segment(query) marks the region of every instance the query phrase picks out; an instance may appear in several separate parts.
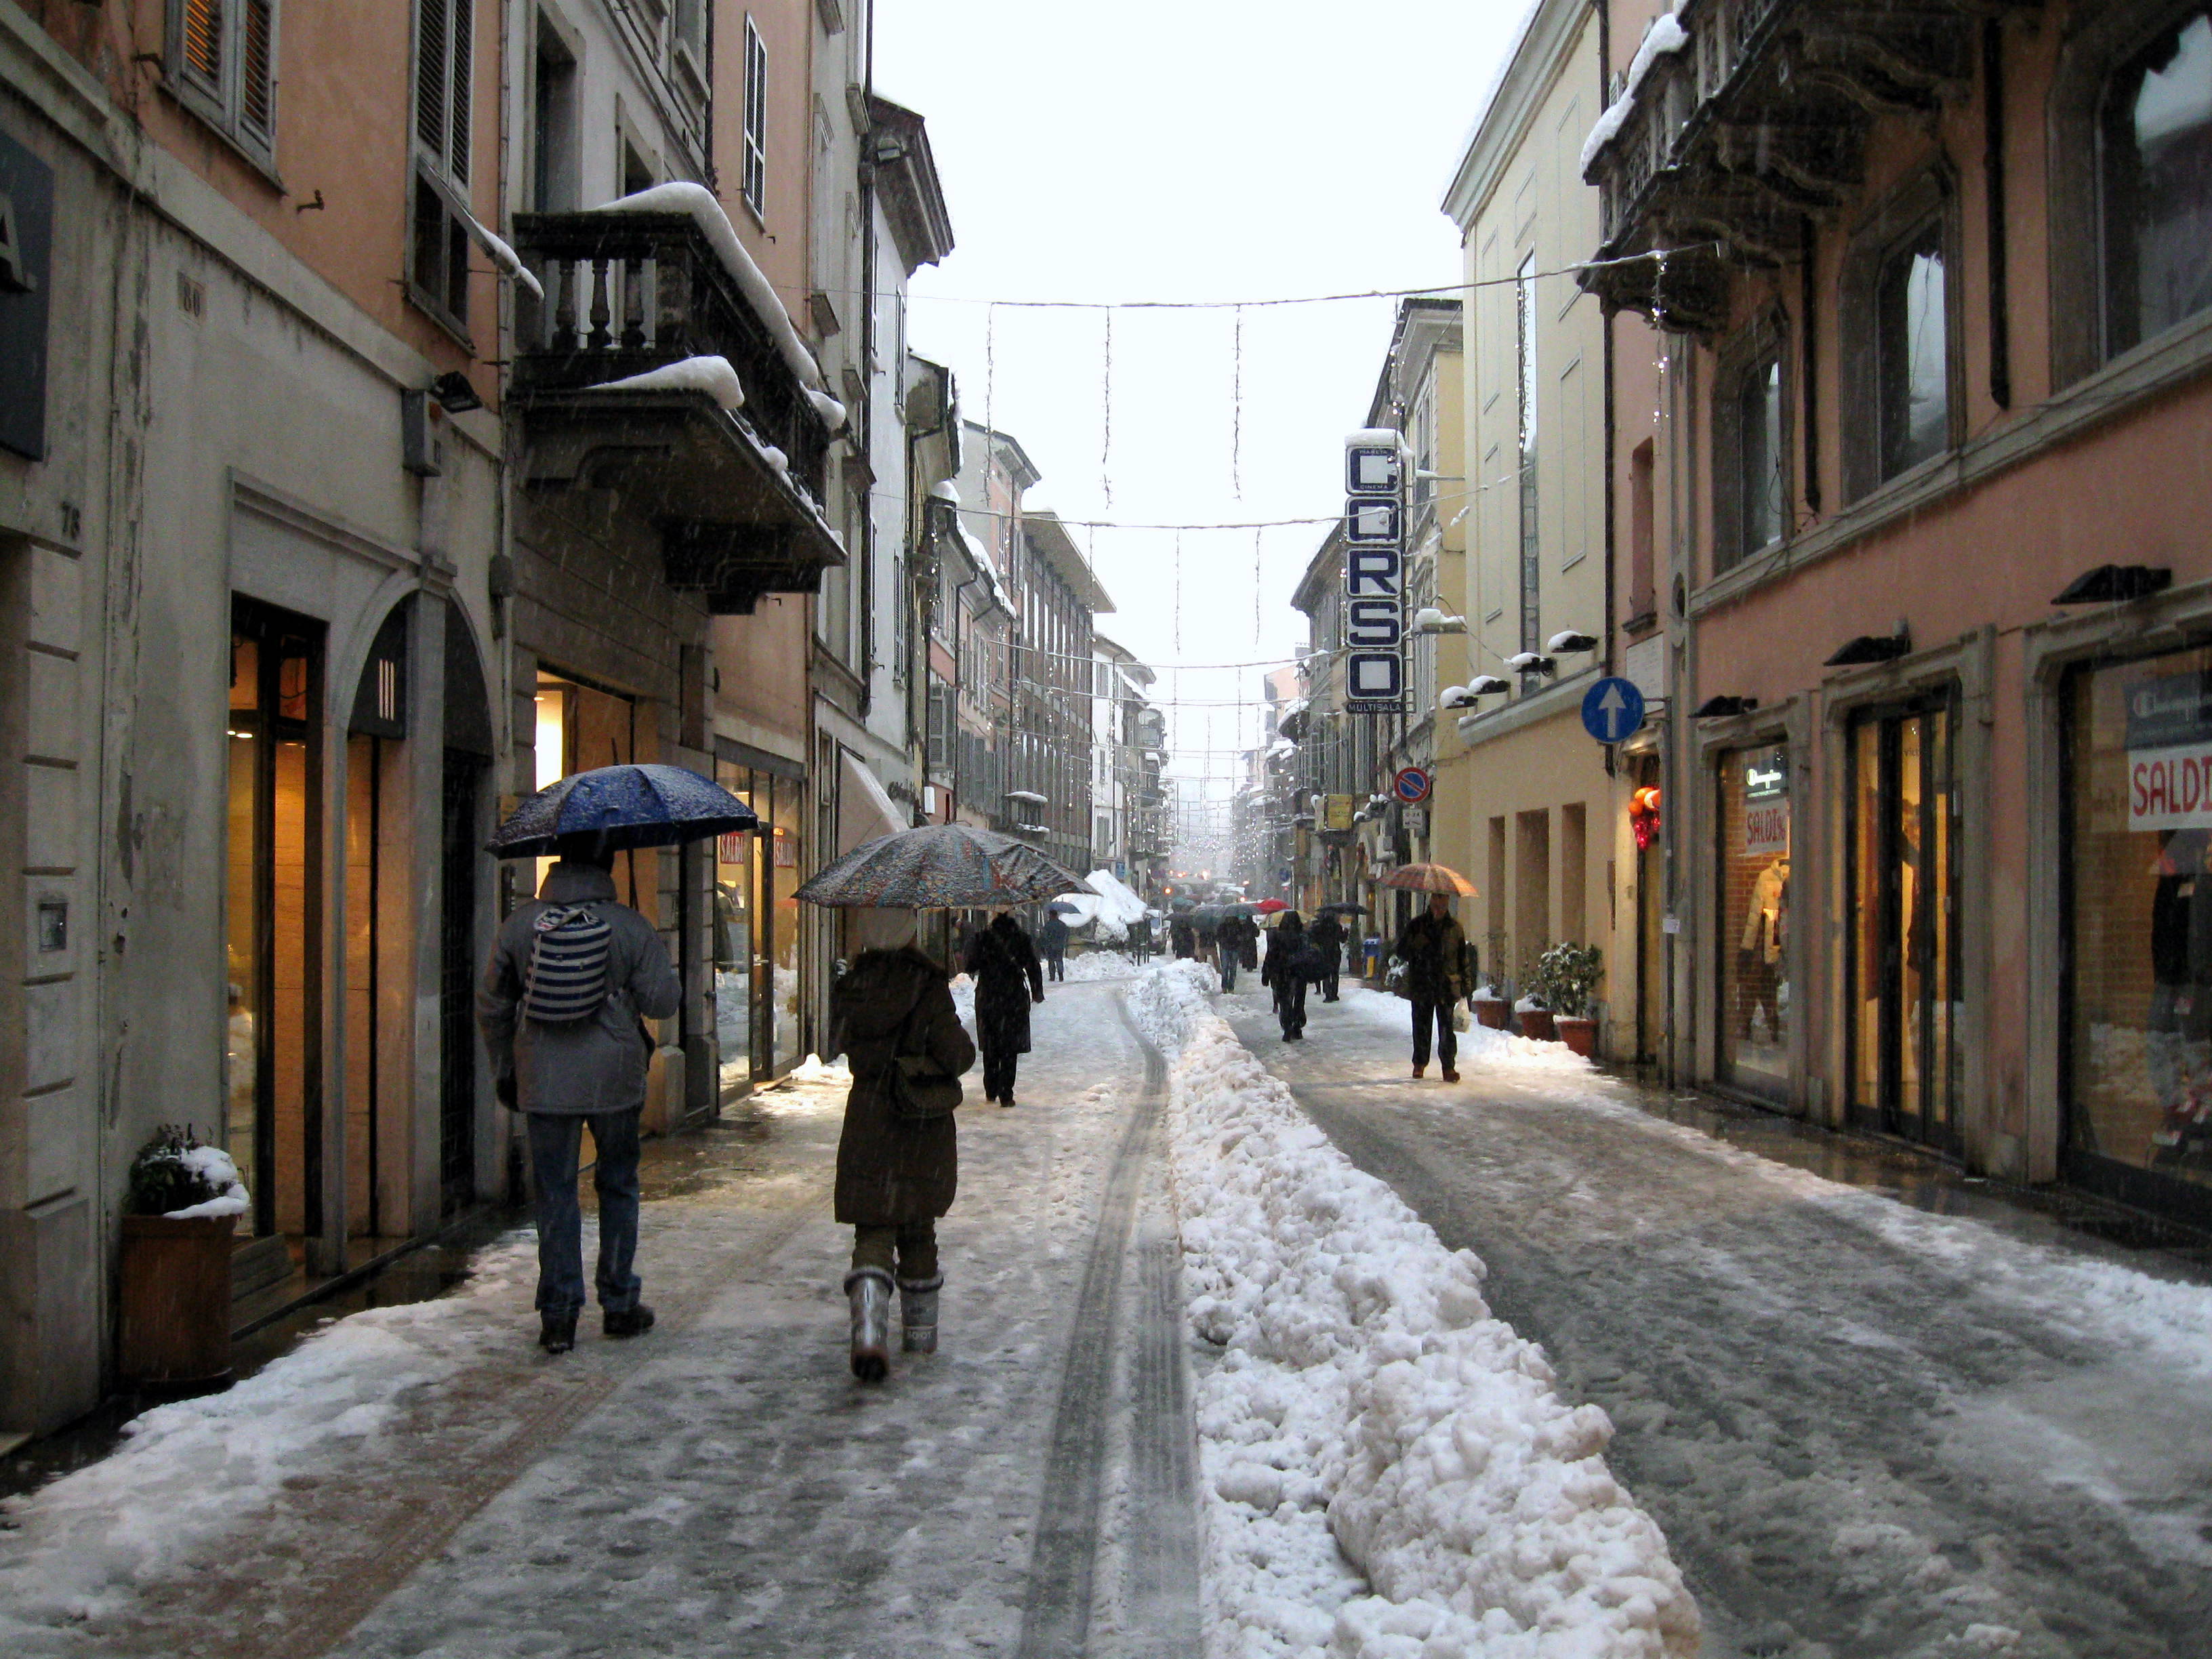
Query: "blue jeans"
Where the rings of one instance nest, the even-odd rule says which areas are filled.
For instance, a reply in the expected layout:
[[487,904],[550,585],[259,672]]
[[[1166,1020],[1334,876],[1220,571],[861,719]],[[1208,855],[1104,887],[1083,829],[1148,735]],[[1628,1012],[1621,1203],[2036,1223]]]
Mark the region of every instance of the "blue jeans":
[[580,1135],[588,1123],[596,1149],[594,1179],[599,1209],[599,1248],[596,1282],[599,1305],[611,1313],[635,1308],[642,1285],[632,1269],[638,1233],[640,1110],[586,1115],[526,1114],[532,1169],[540,1272],[536,1305],[540,1313],[565,1314],[580,1310],[586,1302],[580,1247],[580,1212],[578,1194]]

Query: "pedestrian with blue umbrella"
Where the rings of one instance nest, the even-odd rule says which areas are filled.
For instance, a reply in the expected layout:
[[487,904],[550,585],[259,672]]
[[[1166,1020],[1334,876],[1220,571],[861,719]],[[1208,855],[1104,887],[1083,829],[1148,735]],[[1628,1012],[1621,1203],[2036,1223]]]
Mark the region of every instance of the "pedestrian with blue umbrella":
[[638,1231],[640,1121],[653,1040],[643,1022],[673,1017],[681,1001],[680,981],[657,929],[634,908],[617,901],[611,866],[617,851],[661,847],[759,826],[744,803],[699,775],[666,765],[620,765],[567,777],[526,799],[495,835],[489,849],[505,858],[556,857],[534,900],[518,907],[500,928],[477,994],[477,1011],[501,1103],[525,1116],[538,1235],[540,1346],[553,1355],[571,1350],[585,1297],[578,1190],[582,1130],[592,1133],[600,1227],[596,1286],[606,1338],[641,1335],[655,1322],[634,1266]]

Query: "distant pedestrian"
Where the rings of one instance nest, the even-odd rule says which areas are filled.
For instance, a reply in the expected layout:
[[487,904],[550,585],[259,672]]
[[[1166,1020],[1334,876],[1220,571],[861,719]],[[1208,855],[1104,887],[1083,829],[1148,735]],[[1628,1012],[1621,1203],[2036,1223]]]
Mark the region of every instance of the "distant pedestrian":
[[1030,938],[1009,913],[1002,912],[970,943],[963,966],[975,982],[975,1021],[982,1059],[987,1100],[1009,1109],[1016,1104],[1014,1094],[1018,1055],[1030,1051],[1030,1007],[1043,1000],[1043,980],[1039,958]]
[[1431,1024],[1436,1031],[1436,1048],[1444,1082],[1457,1082],[1456,1043],[1452,1010],[1470,991],[1475,963],[1460,924],[1451,912],[1448,896],[1432,893],[1426,909],[1407,921],[1396,944],[1395,953],[1405,964],[1403,982],[1411,1003],[1413,1027],[1412,1076],[1424,1078],[1430,1054]]
[[951,1111],[921,1117],[911,1111],[913,1079],[940,1084],[969,1070],[976,1049],[957,1017],[945,968],[911,942],[908,943],[860,953],[832,991],[830,1054],[846,1054],[853,1076],[838,1151],[834,1194],[834,1218],[855,1229],[850,1271],[844,1281],[851,1313],[851,1365],[857,1377],[877,1382],[887,1374],[889,1304],[894,1282],[900,1294],[905,1350],[934,1352],[942,1274],[934,1227],[955,1201],[957,1174],[957,1136]]
[[1237,914],[1224,919],[1218,930],[1218,936],[1222,988],[1226,992],[1234,990],[1239,969],[1256,966],[1256,929],[1249,918]]
[[1285,1042],[1302,1040],[1306,1022],[1305,994],[1315,960],[1301,919],[1296,911],[1283,911],[1269,937],[1267,952],[1261,968],[1262,984],[1272,988],[1273,1005]]
[[1127,942],[1133,962],[1139,967],[1147,962],[1152,951],[1152,930],[1150,918],[1140,918],[1127,928]]
[[1070,929],[1062,916],[1056,913],[1048,913],[1038,930],[1036,944],[1052,981],[1065,981],[1065,957],[1070,939]]
[[1308,941],[1321,958],[1322,973],[1317,981],[1326,1004],[1340,1001],[1340,976],[1345,935],[1343,926],[1334,914],[1321,914],[1308,930]]
[[570,1351],[585,1299],[578,1188],[582,1130],[591,1128],[599,1210],[596,1287],[605,1337],[642,1334],[655,1322],[634,1268],[639,1218],[639,1126],[653,1042],[642,1020],[669,1018],[681,1006],[681,985],[659,934],[640,913],[617,902],[611,860],[568,854],[551,866],[535,900],[519,906],[499,930],[477,995],[477,1012],[501,1102],[524,1115],[532,1168],[538,1236],[539,1343],[550,1354]]
[[1187,919],[1176,918],[1170,924],[1170,942],[1173,956],[1177,959],[1192,959],[1196,954],[1196,936],[1192,924]]

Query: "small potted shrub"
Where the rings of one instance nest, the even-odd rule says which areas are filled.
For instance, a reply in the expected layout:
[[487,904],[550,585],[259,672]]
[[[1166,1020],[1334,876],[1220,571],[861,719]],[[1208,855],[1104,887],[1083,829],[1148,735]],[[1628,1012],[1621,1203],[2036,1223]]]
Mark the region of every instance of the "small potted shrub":
[[1511,1006],[1492,985],[1485,984],[1477,988],[1470,999],[1470,1005],[1478,1024],[1483,1028],[1501,1030],[1507,1029]]
[[1538,959],[1535,977],[1542,999],[1553,1011],[1556,1036],[1579,1056],[1590,1057],[1595,1050],[1595,1021],[1588,1016],[1590,1003],[1602,976],[1602,956],[1598,946],[1563,941],[1549,946]]
[[124,1377],[171,1390],[220,1385],[230,1369],[231,1252],[237,1219],[248,1210],[248,1194],[228,1152],[200,1143],[189,1128],[164,1124],[142,1149],[131,1167],[124,1218],[118,1363]]

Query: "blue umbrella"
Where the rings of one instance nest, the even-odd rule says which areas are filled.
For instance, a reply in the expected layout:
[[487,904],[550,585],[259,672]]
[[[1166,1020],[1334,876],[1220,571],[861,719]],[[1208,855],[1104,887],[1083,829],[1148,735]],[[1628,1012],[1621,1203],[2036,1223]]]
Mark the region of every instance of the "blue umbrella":
[[574,852],[605,854],[617,850],[673,845],[758,827],[759,818],[749,806],[720,786],[687,769],[656,764],[623,764],[589,770],[564,778],[526,798],[495,834],[487,848],[502,858],[541,857]]

